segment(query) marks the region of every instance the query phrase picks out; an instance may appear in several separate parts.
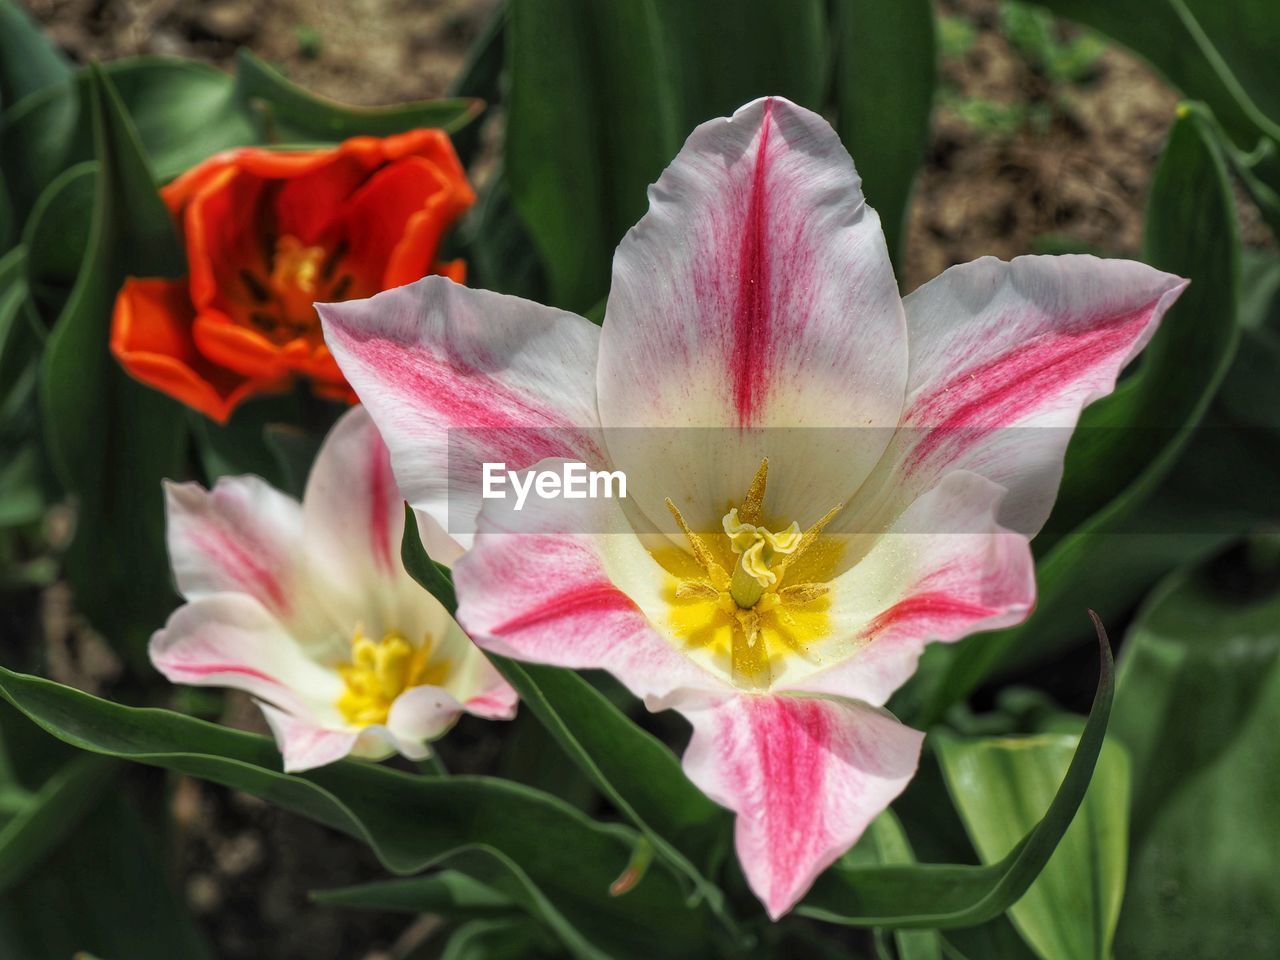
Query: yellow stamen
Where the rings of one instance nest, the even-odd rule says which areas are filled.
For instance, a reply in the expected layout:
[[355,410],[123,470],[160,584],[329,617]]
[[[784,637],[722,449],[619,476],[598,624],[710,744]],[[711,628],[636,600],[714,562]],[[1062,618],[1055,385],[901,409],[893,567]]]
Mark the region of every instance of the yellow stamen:
[[431,652],[430,642],[415,646],[398,633],[389,631],[380,641],[369,640],[358,627],[353,637],[350,661],[337,667],[345,687],[337,702],[338,709],[349,723],[359,726],[385,723],[393,702],[405,690],[425,684],[442,682],[448,675],[448,662],[428,664]]
[[804,604],[823,597],[829,592],[828,584],[812,583],[801,583],[784,588],[778,591],[776,595],[779,601],[785,604]]
[[[655,554],[673,576],[667,597],[671,607],[671,626],[692,650],[709,650],[727,660],[734,683],[743,688],[764,689],[773,681],[779,658],[796,655],[816,664],[821,661],[811,645],[828,631],[829,587],[824,579],[833,574],[840,552],[838,543],[815,549],[802,567],[794,563],[819,540],[824,528],[843,508],[837,505],[803,534],[795,521],[779,531],[766,527],[763,509],[768,475],[767,458],[760,465],[742,502],[730,508],[721,521],[721,534],[695,534],[671,500],[666,503],[689,544],[689,551],[672,550],[668,558]],[[787,570],[802,571],[805,581],[784,586]]]
[[816,541],[824,529],[844,508],[844,504],[838,504],[830,510],[807,530],[800,539],[794,551],[780,563],[777,571],[779,580],[785,572],[787,566],[799,560]]
[[691,530],[678,508],[671,499],[667,498],[665,502],[689,544],[695,560],[712,579],[713,584],[728,581],[728,574],[716,560],[710,548],[702,538]]
[[768,467],[768,457],[762,459],[761,463],[750,485],[746,496],[739,510],[739,515],[743,523],[754,524],[760,524],[762,515],[761,511],[766,490]]
[[318,299],[322,270],[328,252],[322,246],[305,246],[302,241],[291,235],[283,235],[277,241],[268,284],[279,302],[282,315],[287,322],[309,325],[315,316],[313,302]]

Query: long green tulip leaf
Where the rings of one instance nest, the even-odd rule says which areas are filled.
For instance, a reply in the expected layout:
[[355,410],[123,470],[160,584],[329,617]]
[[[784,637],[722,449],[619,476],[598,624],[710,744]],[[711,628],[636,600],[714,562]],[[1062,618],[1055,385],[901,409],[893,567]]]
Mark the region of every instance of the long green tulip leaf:
[[1111,649],[1100,621],[1094,617],[1102,658],[1098,690],[1074,756],[1051,804],[1035,827],[999,862],[985,866],[951,865],[880,866],[838,866],[824,873],[797,912],[824,921],[851,925],[896,928],[943,928],[975,926],[1000,915],[1021,898],[1052,856],[1085,797],[1103,742],[1112,703],[1114,686]]
[[[626,896],[612,897],[608,888],[628,862],[639,835],[627,827],[597,823],[552,796],[510,782],[481,777],[420,777],[360,761],[346,760],[302,774],[281,773],[279,754],[269,739],[224,728],[168,711],[124,707],[49,681],[0,669],[0,694],[51,734],[80,749],[169,769],[239,789],[364,841],[392,873],[411,874],[447,862],[471,874],[474,851],[490,848],[519,868],[519,875],[506,871],[503,892],[535,904],[566,948],[574,957],[601,960],[606,957],[705,956],[708,913],[688,907],[674,875],[656,864]],[[478,858],[490,867],[480,879],[494,885],[493,856]]]

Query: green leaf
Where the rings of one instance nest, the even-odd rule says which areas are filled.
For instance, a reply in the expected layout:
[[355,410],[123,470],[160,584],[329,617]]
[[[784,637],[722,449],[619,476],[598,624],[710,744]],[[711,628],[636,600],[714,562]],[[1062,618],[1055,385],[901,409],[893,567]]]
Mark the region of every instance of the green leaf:
[[74,833],[39,868],[0,898],[0,956],[36,960],[58,960],[89,955],[132,960],[210,960],[213,956],[165,875],[164,866],[139,815],[119,792],[110,792],[76,826]]
[[268,141],[275,142],[319,140],[334,141],[358,135],[384,136],[424,127],[455,131],[475,119],[483,108],[482,102],[469,98],[427,100],[383,107],[353,107],[319,97],[288,80],[248,50],[238,50],[235,81],[239,100],[250,105],[259,104],[267,107],[262,117]]
[[[707,879],[682,850],[696,851],[704,860],[710,853],[708,846],[726,824],[723,812],[688,781],[671,751],[660,741],[638,727],[604,696],[572,671],[493,656],[491,661],[518,692],[523,706],[534,713],[548,732],[618,810],[642,832],[659,854],[685,877],[696,892],[732,931],[735,927],[725,908],[723,893]],[[405,533],[401,550],[406,570],[452,612],[457,608],[449,572],[429,559],[417,535],[412,509],[406,505]]]
[[456,870],[449,869],[422,876],[311,892],[311,899],[323,905],[365,909],[389,910],[416,913],[433,913],[451,917],[495,916],[509,913],[519,908],[516,902],[496,889]]
[[100,798],[117,771],[117,765],[101,757],[83,756],[72,761],[50,779],[26,802],[25,807],[0,830],[0,894],[24,878],[50,852],[63,842]]
[[0,110],[15,103],[29,94],[64,82],[71,76],[70,66],[62,55],[56,51],[43,34],[10,0],[0,0]]
[[0,255],[7,253],[17,242],[20,227],[3,171],[0,167]]
[[99,166],[90,160],[68,168],[52,181],[38,199],[25,225],[22,244],[26,252],[26,284],[34,306],[41,317],[51,324],[65,305],[75,284],[88,247],[92,220],[85,213],[93,209]]
[[[360,134],[384,135],[422,126],[455,129],[473,120],[479,109],[479,101],[464,99],[425,101],[384,108],[358,108],[318,99],[280,75],[243,50],[235,78],[213,67],[183,59],[153,56],[121,59],[99,68],[111,79],[158,178],[168,180],[219,151],[237,146],[294,140],[331,142]],[[89,70],[31,94],[5,112],[0,133],[0,161],[17,215],[25,216],[41,193],[61,171],[94,155],[88,118],[93,108]]]
[[1280,87],[1275,82],[1275,55],[1280,46],[1280,24],[1272,0],[1152,0],[1139,6],[1107,0],[1036,0],[1056,14],[1084,23],[1106,34],[1145,57],[1188,96],[1205,101],[1242,148],[1252,148],[1261,134],[1280,142]]
[[[906,833],[892,809],[883,812],[873,821],[854,849],[845,855],[844,862],[852,867],[860,863],[879,864],[915,864],[917,860]],[[929,930],[898,930],[893,935],[899,960],[941,960],[942,945],[939,933]]]
[[[266,479],[273,486],[300,496],[319,441],[300,426],[304,419],[304,408],[312,404],[302,402],[301,390],[252,398],[237,407],[227,424],[219,424],[194,411],[187,411],[194,441],[206,481],[211,483],[221,476],[251,473]],[[306,458],[305,462],[289,462],[282,458],[281,442],[288,443],[297,438],[300,451]]]
[[328,901],[340,905],[371,907],[418,912],[438,912],[454,918],[507,915],[520,911],[538,920],[565,945],[591,952],[596,948],[582,943],[582,936],[557,909],[523,868],[513,859],[491,844],[469,844],[458,848],[447,857],[453,868],[423,876],[376,883],[336,892],[341,899]]
[[[10,882],[18,871],[24,874],[0,893],[0,956],[25,960],[65,960],[81,951],[133,960],[166,960],[176,957],[206,960],[212,956],[165,876],[165,871],[152,846],[153,838],[125,797],[136,792],[110,788],[121,765],[105,758],[82,754],[45,733],[0,698],[0,786],[9,818],[3,834],[11,840],[0,857],[0,870]],[[14,826],[26,818],[20,841]]]
[[[257,142],[260,138],[253,114],[238,101],[233,78],[208,65],[168,57],[140,57],[117,60],[100,68],[112,81],[146,154],[160,179],[169,179],[222,149]],[[58,86],[44,89],[15,105],[4,116],[4,126],[0,136],[0,163],[9,179],[15,206],[24,215],[47,187],[65,168],[93,157],[91,76],[86,70]]]
[[308,432],[286,423],[272,423],[264,429],[263,440],[275,457],[277,465],[276,472],[281,478],[280,488],[300,500],[303,495],[311,467],[323,442],[323,436]]
[[149,56],[116,61],[104,67],[135,127],[138,136],[159,180],[168,180],[221,150],[258,142],[260,137],[252,115],[237,100],[234,80],[224,72],[206,64],[175,58]]
[[[1108,960],[1124,889],[1128,828],[1129,774],[1127,755],[1109,739],[1103,746],[1093,778],[1081,808],[1048,863],[1022,899],[1009,908],[1010,919],[1026,941],[1043,960]],[[1052,798],[1078,745],[1079,737],[1071,734],[1044,734],[1031,736],[967,740],[946,736],[935,743],[950,792],[982,861],[989,863],[1003,858],[1014,848]]]
[[541,948],[546,946],[538,931],[526,921],[496,918],[474,920],[460,927],[452,934],[446,947],[440,956],[440,960],[532,960],[549,955]]
[[710,846],[727,831],[727,816],[687,780],[675,755],[660,741],[641,729],[574,671],[494,657],[489,658],[520,695],[521,705],[533,712],[562,748],[615,807],[642,832],[656,851],[689,881],[699,900],[704,900],[730,931],[736,933],[736,926],[727,911],[722,891],[708,880],[684,851],[706,860],[711,854]]
[[1254,252],[1244,260],[1241,302],[1242,344],[1231,372],[1223,386],[1221,400],[1223,407],[1236,422],[1280,435],[1280,381],[1275,374],[1280,368],[1280,259],[1272,252]]
[[679,145],[696,124],[731,113],[744,104],[762,96],[781,96],[814,109],[820,109],[830,81],[830,28],[825,4],[814,0],[797,0],[784,4],[763,0],[704,0],[700,3],[660,0],[655,5],[664,31],[672,71],[667,80],[675,80]]
[[897,928],[945,928],[975,926],[1000,915],[1025,894],[1061,841],[1084,798],[1103,743],[1113,695],[1113,669],[1110,646],[1100,621],[1094,617],[1102,658],[1098,689],[1076,751],[1062,782],[1042,818],[1002,860],[986,866],[947,865],[885,866],[874,867],[838,865],[822,875],[796,912],[821,920],[852,925]]
[[607,293],[613,249],[625,230],[644,212],[644,186],[653,181],[677,150],[682,133],[668,53],[662,41],[660,18],[653,3],[600,4],[584,0],[526,0],[511,5],[507,55],[510,83],[504,166],[512,200],[542,259],[553,304],[581,312]]
[[18,389],[20,380],[32,366],[43,345],[33,324],[29,322],[29,315],[26,310],[28,293],[26,274],[26,250],[19,246],[0,258],[0,395],[7,407],[11,395]]
[[608,290],[613,249],[646,209],[646,186],[656,179],[697,123],[726,114],[758,96],[777,94],[820,109],[826,74],[825,5],[815,0],[779,4],[765,0],[648,0],[636,3],[601,4],[586,0],[524,0],[512,5],[508,29],[509,107],[504,166],[512,200],[543,261],[553,304],[582,313],[604,298]]
[[1113,395],[1088,408],[1068,450],[1066,471],[1058,502],[1046,528],[1036,540],[1040,594],[1034,613],[1022,626],[969,639],[933,655],[946,665],[935,673],[923,672],[913,692],[933,686],[925,696],[924,725],[936,722],[950,705],[965,697],[997,669],[1012,670],[1085,639],[1077,626],[1077,612],[1090,605],[1107,617],[1123,615],[1164,573],[1217,547],[1226,537],[1159,509],[1159,495],[1173,473],[1202,469],[1198,459],[1184,455],[1236,356],[1240,333],[1237,300],[1241,247],[1226,167],[1200,106],[1181,108],[1152,186],[1148,204],[1145,259],[1158,268],[1190,278],[1192,282],[1166,316],[1135,372],[1123,380]]
[[4,174],[10,198],[17,220],[24,220],[45,188],[67,167],[92,158],[92,143],[89,126],[80,122],[80,102],[84,86],[82,76],[36,91],[6,110],[0,119],[0,166]]
[[421,541],[413,508],[406,502],[404,530],[401,546],[401,559],[407,573],[444,606],[451,616],[456,615],[457,605],[456,595],[449,570],[429,557]]
[[501,99],[508,12],[506,3],[499,3],[468,52],[466,62],[450,83],[447,92],[452,97],[472,98],[483,103],[483,108],[474,121],[453,135],[454,146],[464,167],[469,167],[480,144],[483,121],[493,106]]
[[[49,732],[80,749],[166,768],[242,790],[364,841],[392,873],[409,874],[451,861],[456,868],[475,876],[477,859],[487,866],[480,879],[514,898],[538,898],[539,908],[557,918],[557,930],[567,950],[578,958],[635,957],[700,957],[706,955],[707,911],[686,907],[673,874],[657,863],[630,893],[611,898],[608,886],[627,864],[638,834],[626,827],[597,823],[551,796],[504,781],[481,777],[420,777],[350,759],[302,774],[282,774],[272,741],[166,711],[119,706],[49,681],[0,669],[0,694]],[[496,856],[517,867],[500,878],[493,871]]]
[[172,606],[164,541],[161,479],[179,476],[184,463],[185,429],[181,408],[167,398],[134,382],[119,367],[108,349],[111,313],[115,295],[126,274],[177,276],[184,268],[181,249],[123,109],[102,72],[93,70],[94,132],[99,165],[89,244],[75,286],[50,336],[41,373],[41,405],[51,457],[64,486],[77,500],[77,528],[65,562],[78,607],[98,627],[138,655],[146,637]]
[[541,302],[548,300],[546,280],[541,262],[528,233],[515,210],[504,170],[499,165],[481,192],[477,203],[466,215],[456,235],[463,245],[467,260],[469,281],[480,287]]
[[[1122,380],[1112,394],[1087,408],[1068,452],[1063,484],[1048,532],[1074,530],[1109,505],[1121,484],[1142,492],[1156,488],[1208,408],[1234,358],[1239,338],[1237,293],[1240,277],[1240,239],[1227,167],[1214,132],[1213,118],[1200,105],[1182,104],[1148,195],[1143,259],[1159,269],[1189,278],[1192,282],[1164,318],[1155,337],[1144,350],[1134,372]],[[1053,544],[1051,539],[1038,545],[1042,552]]]
[[891,4],[871,0],[843,0],[835,5],[837,130],[854,159],[869,203],[880,215],[889,250],[895,264],[900,266],[906,214],[912,185],[929,139],[937,60],[932,4],[925,0],[900,0]]
[[1133,765],[1132,839],[1129,882],[1116,941],[1117,956],[1141,960],[1271,956],[1277,948],[1275,917],[1280,916],[1280,821],[1280,740],[1280,596],[1274,590],[1235,596],[1212,568],[1175,573],[1151,596],[1127,639],[1120,667],[1114,733],[1129,749]]

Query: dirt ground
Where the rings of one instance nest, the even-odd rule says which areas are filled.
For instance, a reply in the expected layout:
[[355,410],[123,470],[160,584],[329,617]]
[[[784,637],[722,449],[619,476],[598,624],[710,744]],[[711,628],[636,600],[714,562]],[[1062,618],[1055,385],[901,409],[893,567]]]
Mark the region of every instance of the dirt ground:
[[[1144,197],[1178,96],[1133,55],[1103,45],[1076,64],[1047,65],[1014,43],[998,0],[938,0],[944,56],[934,134],[911,211],[903,280],[909,290],[950,265],[980,256],[1082,250],[1133,255],[1141,249]],[[311,90],[349,102],[373,104],[442,95],[498,0],[108,0],[21,0],[74,60],[107,59],[142,53],[178,54],[227,65],[237,46],[247,45]],[[307,890],[374,878],[377,866],[361,847],[243,796],[185,780],[174,795],[180,829],[174,864],[192,908],[223,958],[381,960],[408,956],[431,928],[399,917],[331,911],[309,904]],[[243,699],[231,698],[225,721],[260,729],[256,713]],[[1256,216],[1246,207],[1242,215],[1246,243],[1268,243]],[[1054,37],[1068,48],[1081,32],[1054,28]]]

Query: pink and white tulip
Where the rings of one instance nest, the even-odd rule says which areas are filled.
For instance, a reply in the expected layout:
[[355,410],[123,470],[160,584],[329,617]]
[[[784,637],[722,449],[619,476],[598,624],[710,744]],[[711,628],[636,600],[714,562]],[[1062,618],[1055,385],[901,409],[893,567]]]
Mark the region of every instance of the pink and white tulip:
[[[1029,540],[1044,523],[1056,495],[1067,441],[1083,406],[1112,390],[1121,369],[1141,350],[1186,282],[1139,263],[1082,256],[982,260],[953,268],[904,299],[900,298],[877,215],[864,201],[851,159],[824,119],[782,99],[765,99],[699,127],[650,191],[650,210],[619,244],[603,329],[566,312],[432,278],[364,300],[320,307],[328,345],[390,445],[397,481],[410,502],[458,531],[479,513],[474,546],[455,567],[462,625],[486,649],[512,657],[574,668],[606,668],[654,709],[677,708],[694,726],[683,768],[701,790],[736,813],[736,846],[746,877],[772,917],[783,915],[903,789],[916,769],[922,738],[883,709],[888,698],[913,672],[924,644],[1015,624],[1031,610],[1035,589]],[[545,501],[519,513],[478,497],[477,485],[438,470],[443,451],[520,468],[557,457],[625,471],[629,500]]]
[[[344,415],[326,439],[311,472],[302,504],[253,476],[221,478],[211,492],[194,483],[166,485],[169,553],[178,588],[187,601],[152,638],[149,656],[158,670],[175,683],[239,688],[256,698],[278,742],[286,771],[302,771],[351,755],[379,758],[398,752],[414,760],[430,756],[428,742],[445,733],[463,712],[494,719],[510,719],[516,709],[516,695],[440,604],[404,571],[399,552],[405,510],[392,474],[387,450],[366,411],[357,407]],[[462,551],[432,519],[418,515],[419,533],[437,561],[452,562]]]

